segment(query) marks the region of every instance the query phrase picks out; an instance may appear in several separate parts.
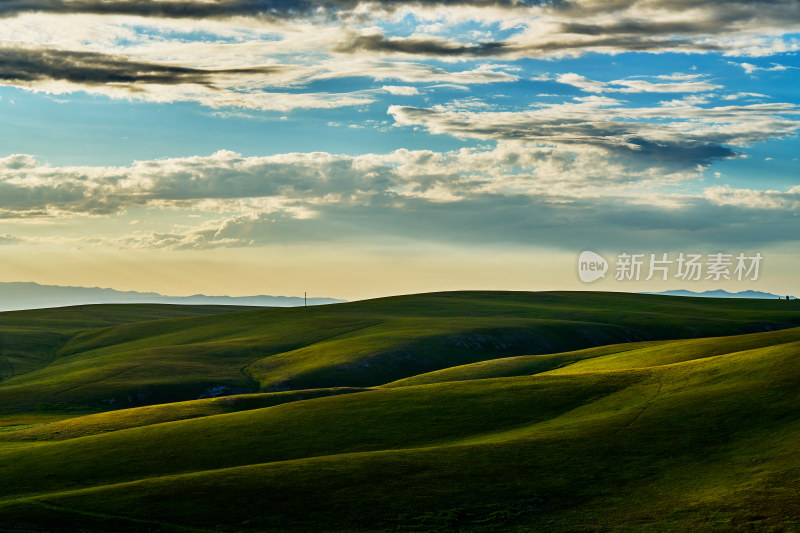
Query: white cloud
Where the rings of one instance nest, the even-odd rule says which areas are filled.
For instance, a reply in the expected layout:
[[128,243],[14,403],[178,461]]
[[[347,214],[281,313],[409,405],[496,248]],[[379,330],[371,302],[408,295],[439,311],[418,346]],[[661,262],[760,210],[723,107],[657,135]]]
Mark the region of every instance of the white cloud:
[[784,192],[772,190],[734,189],[728,186],[719,186],[704,189],[704,197],[716,205],[733,206],[755,209],[769,209],[796,210],[800,209],[800,187],[793,187]]
[[747,74],[751,74],[758,71],[783,71],[791,69],[796,69],[797,67],[786,66],[776,63],[772,63],[770,67],[760,67],[751,63],[745,62],[739,63],[733,62],[729,62],[730,64],[741,67]]
[[685,93],[706,92],[721,88],[721,85],[711,83],[705,80],[689,79],[684,78],[677,82],[655,83],[640,79],[622,79],[605,82],[601,81],[591,80],[581,75],[573,73],[568,73],[557,76],[556,81],[577,87],[586,92],[602,93],[606,92],[629,93]]
[[384,85],[381,89],[393,95],[415,95],[419,94],[418,88],[411,86],[390,86]]
[[[538,235],[537,243],[553,246],[577,246],[588,237],[597,242],[651,242],[656,231],[666,240],[701,242],[797,241],[800,186],[784,192],[709,187],[700,196],[681,192],[680,183],[701,177],[702,169],[674,167],[669,164],[643,165],[624,157],[613,157],[601,146],[539,146],[517,141],[502,141],[494,148],[465,148],[450,152],[400,149],[390,153],[344,156],[325,153],[291,153],[249,158],[224,150],[212,155],[144,161],[121,167],[60,167],[43,164],[26,154],[0,158],[0,217],[32,222],[57,215],[59,224],[37,226],[36,236],[5,234],[0,240],[5,244],[192,249],[250,246],[296,242],[383,242],[389,237],[421,241],[502,242],[530,243],[531,235]],[[105,216],[104,223],[87,225],[90,231],[63,233],[62,224],[89,216]],[[146,224],[129,224],[146,216]]]
[[654,77],[660,79],[674,80],[685,81],[694,80],[704,76],[701,74],[688,74],[676,72],[677,73],[658,75]]
[[726,95],[722,97],[726,100],[733,100],[745,98],[756,98],[760,99],[765,98],[769,98],[769,96],[760,93],[748,92],[738,92],[736,93]]

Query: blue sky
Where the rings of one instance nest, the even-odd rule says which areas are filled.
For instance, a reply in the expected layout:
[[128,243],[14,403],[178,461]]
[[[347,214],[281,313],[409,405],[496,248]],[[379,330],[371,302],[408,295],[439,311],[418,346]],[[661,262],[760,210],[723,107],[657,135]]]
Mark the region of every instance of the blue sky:
[[[800,6],[795,1],[723,2],[645,0],[545,2],[334,2],[63,0],[45,4],[22,0],[0,8],[0,250],[7,259],[0,281],[31,281],[184,294],[297,294],[309,286],[320,295],[348,298],[454,288],[648,290],[674,288],[800,292],[797,276],[800,196],[798,173],[800,114]],[[612,256],[621,252],[764,252],[765,271],[758,283],[616,283],[610,279],[583,286],[574,272],[575,257],[586,248]]]

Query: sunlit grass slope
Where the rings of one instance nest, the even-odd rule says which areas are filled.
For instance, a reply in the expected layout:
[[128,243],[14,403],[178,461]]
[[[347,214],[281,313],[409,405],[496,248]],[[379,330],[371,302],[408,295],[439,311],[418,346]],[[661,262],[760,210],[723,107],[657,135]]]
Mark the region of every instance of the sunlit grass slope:
[[800,307],[797,303],[775,300],[722,300],[611,293],[568,293],[456,292],[405,296],[309,308],[252,309],[220,314],[225,308],[183,310],[178,306],[88,306],[58,310],[0,313],[0,368],[9,368],[0,384],[0,413],[94,411],[195,399],[220,394],[266,392],[315,388],[375,386],[435,370],[507,356],[551,353],[623,342],[735,334],[800,325]]
[[37,419],[29,416],[6,417],[6,421],[24,421],[16,425],[7,425],[4,431],[0,432],[0,442],[8,442],[62,440],[131,428],[214,415],[262,408],[300,400],[338,394],[348,394],[369,389],[347,388],[329,388],[255,394],[230,395],[221,397],[154,405],[92,414],[61,420],[52,421],[45,419],[45,423],[35,423]]
[[386,387],[391,387],[499,377],[520,376],[547,372],[554,373],[569,373],[626,369],[656,366],[770,346],[800,341],[800,327],[773,332],[687,340],[659,341],[617,344],[556,354],[521,356],[502,358],[449,368],[415,376],[387,384]]
[[[170,405],[145,425],[128,423],[140,409],[101,415],[117,417],[119,429],[106,422],[105,433],[86,431],[73,438],[43,426],[4,433],[0,455],[0,527],[48,530],[58,527],[100,531],[372,531],[404,530],[441,531],[794,531],[800,524],[800,456],[796,453],[800,435],[800,328],[741,336],[656,343],[555,355],[567,364],[526,374],[505,364],[510,377],[483,377],[470,365],[459,367],[459,380],[360,390],[316,397],[286,397],[278,404],[219,414],[204,400],[175,405],[177,411],[193,410],[198,418],[161,422]],[[94,428],[92,416],[74,419],[75,427]],[[35,429],[42,440],[28,441]]]
[[0,380],[23,374],[45,366],[52,362],[57,351],[74,335],[84,330],[140,321],[149,321],[166,318],[221,314],[243,309],[235,306],[194,306],[142,304],[120,305],[91,305],[7,312],[0,312]]

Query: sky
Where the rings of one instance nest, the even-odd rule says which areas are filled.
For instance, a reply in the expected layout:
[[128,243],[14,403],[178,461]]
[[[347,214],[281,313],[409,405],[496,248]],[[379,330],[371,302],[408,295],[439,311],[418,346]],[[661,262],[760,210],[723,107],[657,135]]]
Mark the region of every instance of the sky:
[[[11,0],[0,5],[0,280],[161,292],[170,295],[302,294],[349,299],[441,290],[751,290],[800,295],[800,140],[800,0],[589,0],[422,0],[415,2],[340,0]],[[587,284],[579,275],[579,254],[589,250],[609,261],[606,275]],[[678,257],[700,255],[704,269],[698,279],[682,277]],[[621,269],[627,253],[643,259],[641,278]],[[712,275],[715,253],[730,261],[724,277]],[[654,260],[669,260],[669,272],[648,271]],[[736,271],[738,256],[750,270]]]

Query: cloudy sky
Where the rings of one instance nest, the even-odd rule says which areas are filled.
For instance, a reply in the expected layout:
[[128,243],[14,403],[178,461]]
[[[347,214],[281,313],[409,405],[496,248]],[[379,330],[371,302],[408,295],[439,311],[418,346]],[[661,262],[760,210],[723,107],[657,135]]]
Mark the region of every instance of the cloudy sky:
[[[451,289],[746,290],[800,294],[800,163],[800,0],[593,0],[423,0],[416,2],[340,0],[7,0],[0,7],[0,280],[108,287],[175,294],[309,294],[350,299],[401,293]],[[614,281],[613,259],[621,253],[762,253],[761,275],[754,281]],[[612,261],[612,275],[587,286],[578,279],[575,261],[582,250],[598,251]]]

